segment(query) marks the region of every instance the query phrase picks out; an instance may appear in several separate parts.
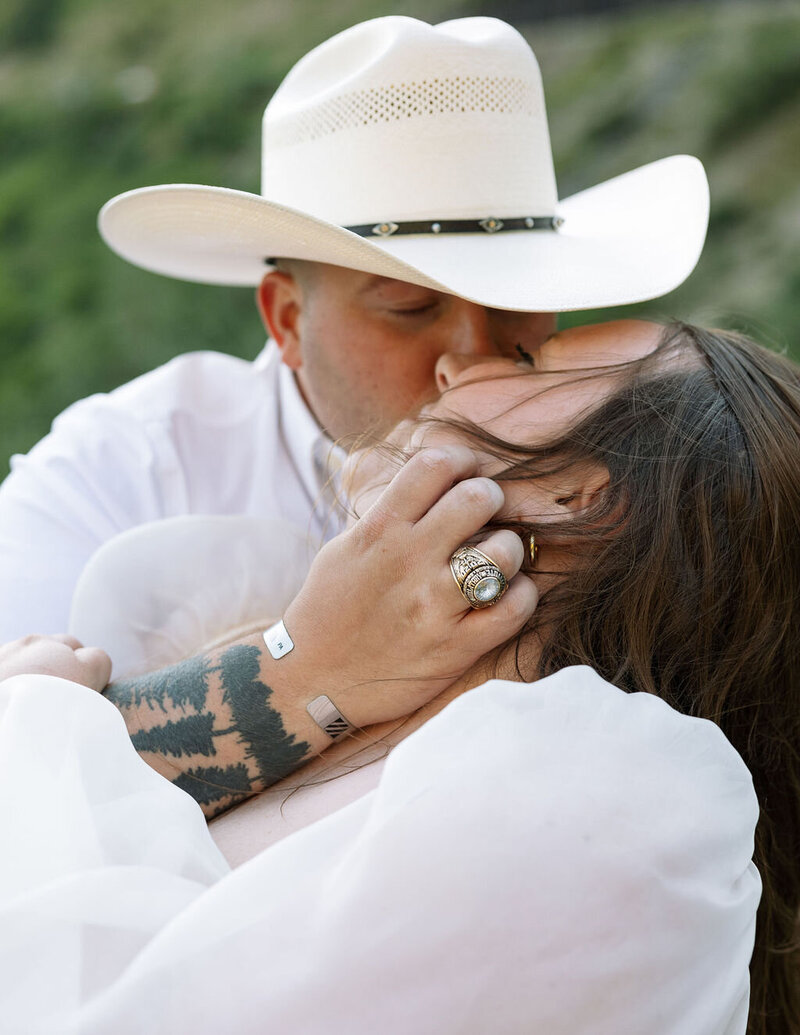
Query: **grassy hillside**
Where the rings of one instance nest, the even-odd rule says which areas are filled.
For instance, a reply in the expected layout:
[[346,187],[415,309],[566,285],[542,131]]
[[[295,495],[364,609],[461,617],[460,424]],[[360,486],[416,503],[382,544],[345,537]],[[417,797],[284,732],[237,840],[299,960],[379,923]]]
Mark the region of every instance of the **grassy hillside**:
[[[334,5],[303,0],[136,0],[5,0],[0,13],[0,268],[0,467],[11,451],[25,450],[46,431],[53,416],[76,397],[108,389],[183,350],[211,347],[251,357],[264,341],[249,290],[203,287],[160,278],[128,266],[106,250],[95,232],[96,211],[108,197],[132,187],[161,182],[202,182],[258,191],[260,118],[265,102],[287,69],[305,51],[344,26],[378,14],[407,13],[433,20],[494,9],[490,2],[341,0]],[[800,10],[797,4],[760,0],[759,4],[713,3],[665,6],[639,13],[520,25],[542,60],[561,195],[669,153],[694,152],[706,162],[712,184],[713,214],[708,246],[693,278],[670,297],[636,310],[740,326],[800,352],[800,181],[797,174],[800,134]],[[564,322],[585,321],[592,314],[575,314]]]

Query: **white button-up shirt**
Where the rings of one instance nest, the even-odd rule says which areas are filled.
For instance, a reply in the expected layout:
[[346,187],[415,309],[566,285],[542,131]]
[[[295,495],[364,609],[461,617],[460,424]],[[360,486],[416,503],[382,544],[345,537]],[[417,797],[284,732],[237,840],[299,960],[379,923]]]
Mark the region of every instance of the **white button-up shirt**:
[[94,395],[71,406],[55,420],[52,431],[26,455],[12,458],[12,471],[0,489],[0,642],[32,632],[51,633],[66,630],[73,588],[82,569],[97,548],[122,531],[147,522],[185,514],[242,514],[289,520],[319,542],[340,528],[323,499],[319,460],[331,447],[303,400],[291,371],[281,364],[277,347],[270,343],[254,362],[212,352],[184,354],[106,395]]

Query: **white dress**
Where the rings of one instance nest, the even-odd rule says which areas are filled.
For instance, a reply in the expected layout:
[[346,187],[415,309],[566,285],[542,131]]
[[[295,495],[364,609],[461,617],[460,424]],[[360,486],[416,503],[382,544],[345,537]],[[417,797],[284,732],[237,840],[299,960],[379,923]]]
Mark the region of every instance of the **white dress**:
[[0,862],[0,1031],[18,1033],[250,1033],[464,1035],[743,1035],[747,1017],[748,971],[761,883],[751,860],[758,809],[749,772],[717,726],[683,716],[652,695],[623,693],[583,666],[532,684],[492,681],[459,697],[392,751],[374,790],[291,835],[232,871],[214,844],[196,803],[138,759],[114,706],[97,694],[53,677],[17,677],[0,686],[0,814],[7,818]]

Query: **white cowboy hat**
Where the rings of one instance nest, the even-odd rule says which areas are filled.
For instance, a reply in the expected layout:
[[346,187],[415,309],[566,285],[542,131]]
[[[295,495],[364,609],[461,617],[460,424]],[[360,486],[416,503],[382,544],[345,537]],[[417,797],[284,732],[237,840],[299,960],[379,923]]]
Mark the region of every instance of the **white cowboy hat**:
[[98,219],[102,237],[122,258],[151,271],[187,280],[230,285],[258,285],[274,257],[308,259],[412,282],[492,307],[528,311],[560,311],[631,303],[665,294],[687,278],[700,256],[708,220],[708,186],[701,162],[687,155],[668,157],[558,201],[540,73],[535,56],[521,34],[501,20],[483,17],[454,20],[435,26],[404,16],[387,16],[355,25],[312,50],[290,71],[266,109],[263,122],[262,195],[218,187],[178,184],[147,187],[119,195],[104,206]]

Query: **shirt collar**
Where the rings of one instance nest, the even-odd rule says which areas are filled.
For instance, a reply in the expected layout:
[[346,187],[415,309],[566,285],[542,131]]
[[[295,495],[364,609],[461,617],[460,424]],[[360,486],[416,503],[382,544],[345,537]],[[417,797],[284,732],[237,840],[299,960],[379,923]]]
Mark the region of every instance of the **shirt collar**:
[[332,445],[331,440],[320,427],[303,398],[294,374],[285,364],[281,363],[278,372],[278,392],[279,396],[281,428],[288,452],[311,499],[316,500],[320,493],[321,485],[316,458],[329,452]]

